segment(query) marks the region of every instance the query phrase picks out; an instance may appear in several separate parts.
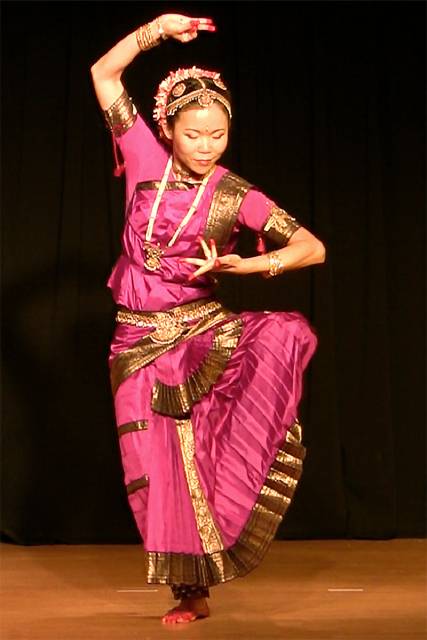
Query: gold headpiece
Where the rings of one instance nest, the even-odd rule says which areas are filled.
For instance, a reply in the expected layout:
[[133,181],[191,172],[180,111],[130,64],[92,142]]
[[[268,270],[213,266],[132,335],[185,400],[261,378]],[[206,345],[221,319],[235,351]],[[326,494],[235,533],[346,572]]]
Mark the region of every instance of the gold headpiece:
[[[219,73],[197,68],[194,65],[192,68],[182,69],[170,72],[167,78],[160,83],[155,99],[156,106],[153,112],[154,119],[160,125],[165,125],[167,116],[174,115],[178,109],[196,100],[201,107],[208,107],[212,105],[214,101],[220,102],[226,109],[231,120],[231,106],[229,100],[219,92],[212,89],[208,89],[203,79],[211,79],[216,86],[225,92],[227,89],[221,78]],[[201,87],[186,94],[185,93],[186,87],[184,80],[195,77],[200,83]],[[167,104],[170,95],[176,98]]]

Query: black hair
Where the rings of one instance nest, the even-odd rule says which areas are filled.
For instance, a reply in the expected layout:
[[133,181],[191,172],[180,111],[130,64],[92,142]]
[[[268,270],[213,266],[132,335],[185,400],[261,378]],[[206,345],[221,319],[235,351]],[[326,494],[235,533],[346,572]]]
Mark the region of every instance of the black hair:
[[[202,88],[200,79],[196,78],[188,78],[177,82],[169,93],[167,101],[166,108],[173,102],[179,98],[183,98],[187,95]],[[219,84],[214,79],[207,77],[202,77],[203,85],[205,85],[206,89],[211,90],[226,100],[230,105],[231,110],[231,96],[230,91],[226,88],[221,86],[222,82]],[[176,116],[178,116],[180,112],[189,108],[194,107],[194,101],[192,100],[178,109],[174,114],[168,115],[166,119],[169,126],[173,127],[173,123]],[[223,109],[230,122],[230,115],[224,104],[219,100],[215,100]],[[175,90],[179,87],[178,91]]]

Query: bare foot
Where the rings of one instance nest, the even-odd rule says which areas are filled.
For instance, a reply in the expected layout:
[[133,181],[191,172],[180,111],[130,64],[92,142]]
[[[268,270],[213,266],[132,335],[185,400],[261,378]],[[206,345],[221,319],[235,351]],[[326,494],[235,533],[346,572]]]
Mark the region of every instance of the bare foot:
[[209,616],[209,608],[205,598],[198,598],[196,599],[185,599],[181,601],[179,605],[171,609],[163,616],[162,621],[164,623],[186,623],[194,621],[199,618],[204,618]]

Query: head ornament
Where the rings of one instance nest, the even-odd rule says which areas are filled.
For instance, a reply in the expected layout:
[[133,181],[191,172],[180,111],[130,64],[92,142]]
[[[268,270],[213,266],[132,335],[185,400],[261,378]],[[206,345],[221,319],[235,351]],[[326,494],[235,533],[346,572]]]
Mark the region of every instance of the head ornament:
[[[226,109],[231,119],[231,106],[229,100],[218,91],[207,87],[203,79],[208,79],[212,80],[213,84],[223,91],[227,89],[221,78],[220,73],[198,68],[194,66],[190,68],[181,68],[175,71],[171,71],[167,77],[160,83],[155,98],[155,108],[153,112],[154,120],[160,125],[165,125],[167,116],[174,115],[177,110],[190,103],[196,101],[202,107],[208,107],[212,105],[215,100],[220,102]],[[185,93],[186,89],[185,80],[190,78],[199,80],[200,88]],[[168,102],[170,95],[172,95],[172,100]]]

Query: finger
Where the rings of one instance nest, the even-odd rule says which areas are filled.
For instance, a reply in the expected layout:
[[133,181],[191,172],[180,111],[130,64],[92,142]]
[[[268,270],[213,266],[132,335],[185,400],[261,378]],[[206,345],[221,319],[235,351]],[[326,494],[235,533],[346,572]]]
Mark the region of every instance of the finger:
[[197,31],[195,34],[188,32],[184,32],[178,36],[178,39],[182,42],[188,42],[192,40],[197,37]]
[[189,281],[191,281],[207,272],[212,270],[214,263],[211,259],[210,261],[205,262],[204,266],[201,267],[191,274],[188,278]]
[[218,256],[215,240],[212,238],[209,240],[209,244],[211,253],[211,257],[215,260]]
[[204,18],[201,17],[197,18],[191,18],[192,22],[196,23],[200,25],[207,26],[211,25],[212,26],[214,25],[213,20],[210,18]]
[[203,237],[199,236],[198,239],[201,245],[205,255],[207,259],[211,259],[212,257],[211,251],[210,251],[208,246],[206,242]]
[[215,25],[206,25],[200,24],[197,26],[198,30],[203,30],[211,32],[217,31]]
[[201,259],[195,258],[183,258],[178,261],[182,262],[195,265],[197,266],[201,266],[205,264],[206,261]]
[[206,18],[195,18],[191,20],[191,26],[194,28],[199,30],[214,31],[216,30],[216,26],[213,23],[212,19]]

